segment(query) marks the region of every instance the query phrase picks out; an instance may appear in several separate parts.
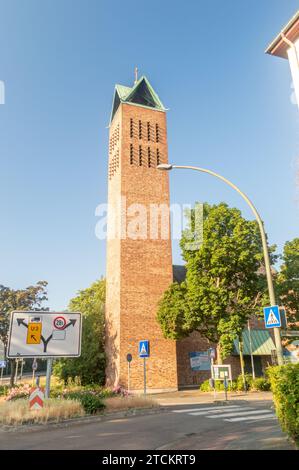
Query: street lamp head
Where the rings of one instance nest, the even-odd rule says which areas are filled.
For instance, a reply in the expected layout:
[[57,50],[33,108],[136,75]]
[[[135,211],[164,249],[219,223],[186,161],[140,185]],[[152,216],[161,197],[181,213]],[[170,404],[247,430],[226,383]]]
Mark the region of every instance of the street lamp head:
[[172,170],[173,166],[172,164],[160,164],[155,167],[159,170],[165,171],[169,171]]

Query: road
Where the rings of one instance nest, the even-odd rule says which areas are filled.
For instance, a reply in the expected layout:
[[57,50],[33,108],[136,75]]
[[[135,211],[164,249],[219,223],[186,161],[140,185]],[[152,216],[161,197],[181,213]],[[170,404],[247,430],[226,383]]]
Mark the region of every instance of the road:
[[99,450],[165,449],[183,449],[188,450],[219,449],[293,449],[292,445],[288,443],[285,436],[281,431],[273,411],[271,401],[252,401],[242,402],[232,402],[227,406],[215,404],[183,405],[169,406],[166,411],[153,414],[115,419],[112,418],[106,421],[94,421],[86,423],[74,423],[66,427],[45,426],[37,430],[30,430],[12,432],[0,431],[0,449],[16,449],[23,450],[27,449],[54,450],[60,449]]

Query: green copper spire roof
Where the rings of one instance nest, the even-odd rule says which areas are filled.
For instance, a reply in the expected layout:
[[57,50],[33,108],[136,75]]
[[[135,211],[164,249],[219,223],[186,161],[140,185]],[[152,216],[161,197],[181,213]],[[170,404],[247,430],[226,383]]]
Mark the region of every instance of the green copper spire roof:
[[121,102],[122,103],[128,103],[139,106],[149,108],[156,109],[161,111],[165,111],[165,108],[156,92],[154,90],[145,76],[142,76],[134,85],[133,87],[128,87],[121,85],[117,84],[115,87],[111,116],[110,122],[112,121],[115,114]]

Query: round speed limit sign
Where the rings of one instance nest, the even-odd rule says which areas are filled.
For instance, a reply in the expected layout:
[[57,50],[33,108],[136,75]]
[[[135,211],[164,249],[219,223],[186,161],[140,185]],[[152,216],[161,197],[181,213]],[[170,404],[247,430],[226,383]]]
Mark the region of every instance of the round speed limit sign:
[[66,319],[64,317],[60,316],[59,316],[55,318],[53,322],[55,328],[61,330],[63,330],[65,328],[66,324]]

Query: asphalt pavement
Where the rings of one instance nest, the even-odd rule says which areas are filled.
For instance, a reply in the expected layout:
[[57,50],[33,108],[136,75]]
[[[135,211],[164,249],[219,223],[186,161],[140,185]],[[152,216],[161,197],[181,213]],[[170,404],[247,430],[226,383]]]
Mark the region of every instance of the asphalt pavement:
[[260,449],[290,450],[294,448],[281,431],[272,406],[272,402],[268,400],[261,401],[251,400],[231,400],[227,406],[220,403],[210,403],[169,405],[158,413],[120,418],[111,417],[104,421],[92,420],[88,422],[79,422],[64,426],[47,425],[33,428],[28,427],[22,431],[8,431],[0,430],[0,449],[39,450],[75,449],[84,450],[131,450],[144,449],[148,450],[163,449],[207,450],[212,449],[245,449],[249,450]]

